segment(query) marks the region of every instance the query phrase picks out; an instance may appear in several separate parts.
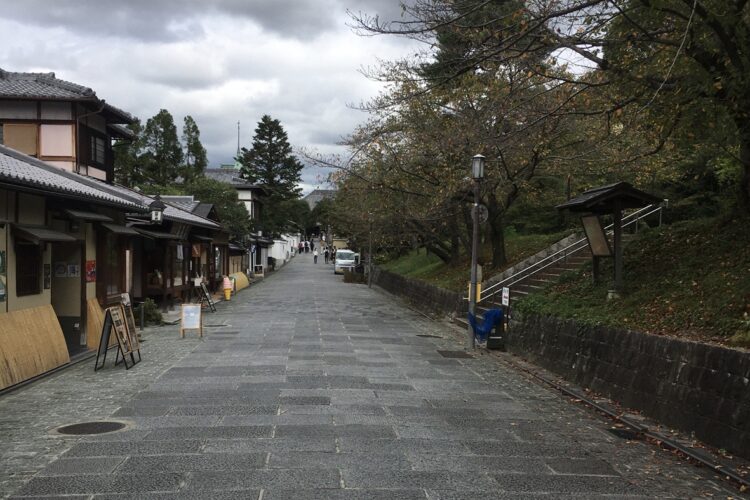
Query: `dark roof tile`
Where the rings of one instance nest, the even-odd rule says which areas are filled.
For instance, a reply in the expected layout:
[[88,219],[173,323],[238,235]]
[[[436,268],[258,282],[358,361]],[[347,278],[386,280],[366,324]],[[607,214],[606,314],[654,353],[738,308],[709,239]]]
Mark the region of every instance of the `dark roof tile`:
[[92,202],[139,211],[145,211],[144,206],[133,199],[121,196],[108,190],[97,187],[93,179],[60,169],[7,147],[0,145],[0,181],[15,186],[38,189],[51,194],[56,194],[62,197],[85,199]]

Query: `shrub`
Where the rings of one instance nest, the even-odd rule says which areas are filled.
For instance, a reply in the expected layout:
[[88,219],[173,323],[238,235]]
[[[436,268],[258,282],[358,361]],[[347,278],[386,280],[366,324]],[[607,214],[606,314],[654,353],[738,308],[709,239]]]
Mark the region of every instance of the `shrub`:
[[140,306],[144,308],[144,318],[147,325],[151,324],[160,325],[162,322],[162,315],[158,308],[157,304],[150,298],[146,298],[142,305]]

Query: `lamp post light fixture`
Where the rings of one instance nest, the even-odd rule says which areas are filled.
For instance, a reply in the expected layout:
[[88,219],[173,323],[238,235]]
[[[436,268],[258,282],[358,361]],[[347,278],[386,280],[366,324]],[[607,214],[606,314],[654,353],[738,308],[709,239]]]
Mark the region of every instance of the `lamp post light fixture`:
[[[478,154],[472,158],[472,177],[474,181],[473,191],[474,195],[474,202],[472,212],[473,235],[472,240],[472,249],[469,300],[469,311],[472,316],[476,315],[477,293],[477,274],[478,258],[479,236],[479,217],[480,195],[480,184],[484,176],[485,156]],[[475,333],[469,323],[468,327],[466,348],[472,351],[475,347]]]
[[149,204],[151,224],[160,225],[163,220],[163,213],[166,207],[167,207],[165,203],[161,201],[161,197],[157,194],[152,202]]

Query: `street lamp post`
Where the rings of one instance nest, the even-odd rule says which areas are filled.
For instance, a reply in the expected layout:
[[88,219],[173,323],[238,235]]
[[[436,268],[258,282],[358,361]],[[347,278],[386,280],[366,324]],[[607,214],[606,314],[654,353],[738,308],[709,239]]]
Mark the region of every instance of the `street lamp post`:
[[167,206],[161,199],[159,194],[157,194],[149,205],[150,214],[150,218],[151,224],[160,225],[163,220],[163,213]]
[[[477,153],[472,159],[472,171],[474,202],[472,212],[473,233],[472,242],[472,250],[469,301],[469,311],[471,315],[476,315],[477,291],[477,274],[478,258],[479,236],[479,215],[480,193],[480,184],[484,175],[485,157]],[[467,326],[468,331],[466,348],[472,351],[475,347],[475,333],[470,324]]]
[[372,289],[372,213],[371,210],[368,214],[368,219],[369,227],[368,234],[369,232],[368,239],[368,247],[369,245],[368,254],[368,287]]

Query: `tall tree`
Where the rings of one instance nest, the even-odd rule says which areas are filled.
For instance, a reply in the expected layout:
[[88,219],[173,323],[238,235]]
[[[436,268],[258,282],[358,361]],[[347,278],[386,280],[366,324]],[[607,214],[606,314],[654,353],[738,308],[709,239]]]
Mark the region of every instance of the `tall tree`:
[[[436,34],[447,32],[466,49],[462,64],[441,66],[457,77],[466,72],[481,71],[489,61],[501,66],[525,63],[528,75],[546,80],[546,88],[559,88],[569,96],[561,104],[545,110],[547,118],[568,114],[607,117],[606,124],[589,137],[587,149],[600,151],[602,146],[612,142],[610,125],[619,123],[627,132],[633,124],[651,122],[660,139],[625,158],[607,160],[620,161],[663,152],[691,108],[700,110],[710,126],[720,120],[727,131],[715,145],[716,149],[734,152],[739,165],[737,179],[739,207],[750,213],[750,105],[750,3],[744,0],[544,0],[532,2],[507,3],[512,9],[494,15],[492,21],[472,15],[498,3],[481,0],[414,0],[405,10],[405,20],[385,24],[375,17],[357,19],[361,28],[368,33],[395,33],[433,44]],[[567,74],[559,72],[564,60],[588,70]]]
[[232,238],[241,241],[249,233],[250,219],[245,205],[239,201],[237,191],[229,184],[205,177],[199,177],[184,187],[185,193],[192,195],[201,202],[213,204],[217,211],[221,224],[228,229]]
[[143,180],[139,158],[142,152],[142,137],[143,127],[140,120],[136,119],[134,123],[128,125],[128,128],[133,135],[133,139],[119,141],[113,146],[115,178],[116,182],[128,187],[132,187],[138,184]]
[[268,193],[259,225],[262,230],[272,234],[279,234],[288,224],[284,210],[278,210],[285,201],[291,200],[299,197],[301,190],[299,186],[303,166],[292,153],[292,148],[288,141],[288,137],[279,120],[273,119],[268,115],[264,115],[256,127],[251,149],[243,148],[238,159],[242,166],[241,173],[242,177],[254,183],[263,185]]
[[144,152],[140,160],[145,181],[165,186],[175,181],[179,175],[183,159],[183,154],[173,117],[166,109],[161,109],[154,117],[149,118],[143,131],[143,148]]
[[200,132],[197,124],[191,116],[187,115],[184,119],[182,138],[184,149],[184,165],[182,171],[182,176],[186,184],[201,176],[208,163],[206,150],[200,140]]

